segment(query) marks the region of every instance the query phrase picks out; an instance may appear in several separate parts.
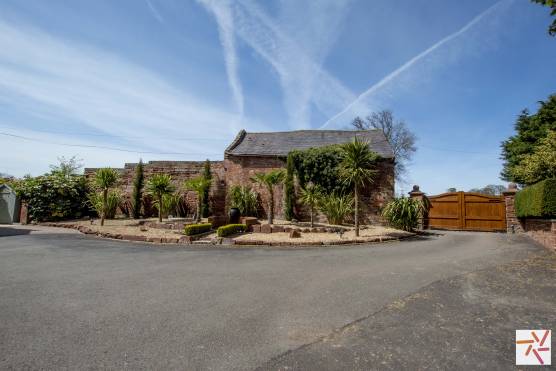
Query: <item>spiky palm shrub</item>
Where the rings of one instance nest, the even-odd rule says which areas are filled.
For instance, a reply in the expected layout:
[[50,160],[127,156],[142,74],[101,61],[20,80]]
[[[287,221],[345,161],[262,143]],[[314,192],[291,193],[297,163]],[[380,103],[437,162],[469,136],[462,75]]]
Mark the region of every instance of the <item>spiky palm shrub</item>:
[[354,203],[355,236],[359,236],[359,194],[361,189],[372,182],[377,172],[374,168],[378,155],[370,150],[368,142],[355,137],[353,141],[342,145],[341,150],[342,160],[340,164],[339,174],[345,184],[353,187]]
[[141,215],[142,195],[144,184],[144,166],[141,158],[136,168],[136,172],[135,177],[133,182],[132,203],[132,215],[134,219],[139,219]]
[[165,174],[154,174],[148,181],[146,185],[146,189],[147,193],[154,197],[157,203],[158,214],[158,218],[159,222],[162,222],[163,204],[163,196],[173,193],[175,189],[170,176]]
[[184,214],[182,196],[178,191],[173,193],[163,195],[162,200],[162,204],[163,216],[168,217],[170,214],[176,216],[183,216]]
[[279,185],[284,181],[285,176],[285,172],[282,170],[274,170],[267,173],[256,173],[252,178],[251,176],[251,181],[258,184],[266,189],[269,197],[268,202],[268,224],[273,224],[274,216],[274,188]]
[[339,195],[335,193],[322,196],[319,205],[320,211],[327,217],[329,224],[339,225],[343,224],[346,218],[353,212],[353,208],[354,200],[352,196],[348,195]]
[[258,202],[258,197],[257,193],[247,186],[243,186],[235,185],[230,188],[229,197],[229,204],[230,208],[236,208],[240,210],[241,215],[246,216],[257,216]]
[[195,178],[188,180],[184,183],[186,189],[193,191],[197,193],[197,201],[196,223],[200,222],[202,217],[202,209],[204,200],[205,192],[209,190],[211,185],[211,179],[206,179],[203,175]]
[[407,231],[411,231],[417,227],[421,216],[425,212],[425,208],[423,204],[420,200],[406,197],[400,197],[392,200],[386,205],[382,212],[383,217],[394,227]]
[[310,183],[308,183],[305,187],[301,189],[300,199],[302,203],[309,207],[310,211],[310,224],[312,229],[314,226],[314,213],[315,209],[318,205],[322,197],[322,193],[321,188],[317,185]]
[[97,188],[99,188],[102,192],[102,205],[101,220],[101,226],[104,226],[104,221],[106,217],[108,205],[108,192],[111,187],[115,186],[118,180],[118,174],[115,169],[109,168],[100,168],[95,174],[94,182]]
[[[121,193],[117,190],[110,190],[107,195],[105,214],[105,219],[114,219],[118,208],[120,206],[122,199]],[[103,193],[101,192],[92,192],[88,194],[88,202],[91,207],[96,211],[98,215],[102,215],[104,210]]]

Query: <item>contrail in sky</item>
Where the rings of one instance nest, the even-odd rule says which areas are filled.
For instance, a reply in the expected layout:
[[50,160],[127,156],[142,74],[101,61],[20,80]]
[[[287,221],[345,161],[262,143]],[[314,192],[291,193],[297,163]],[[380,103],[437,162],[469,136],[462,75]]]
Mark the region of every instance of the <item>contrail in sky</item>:
[[457,31],[445,37],[430,47],[414,57],[397,69],[386,76],[360,95],[344,109],[328,120],[319,129],[324,129],[335,120],[350,110],[356,105],[387,84],[416,63],[440,47],[459,37],[470,29],[483,19],[486,16],[491,13],[502,4],[506,0],[501,0],[490,7],[475,17],[467,24]]

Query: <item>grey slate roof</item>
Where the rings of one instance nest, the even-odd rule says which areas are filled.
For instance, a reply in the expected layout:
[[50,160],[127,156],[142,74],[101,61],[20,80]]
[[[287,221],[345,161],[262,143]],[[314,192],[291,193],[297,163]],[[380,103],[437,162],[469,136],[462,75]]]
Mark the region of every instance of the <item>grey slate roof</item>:
[[379,154],[382,158],[393,158],[394,155],[391,148],[382,131],[378,130],[359,131],[343,130],[303,130],[283,132],[269,132],[249,133],[242,129],[225,151],[225,155],[244,156],[287,156],[290,151],[296,149],[302,150],[310,148],[336,144],[341,144],[352,141],[355,136],[368,141],[371,149]]

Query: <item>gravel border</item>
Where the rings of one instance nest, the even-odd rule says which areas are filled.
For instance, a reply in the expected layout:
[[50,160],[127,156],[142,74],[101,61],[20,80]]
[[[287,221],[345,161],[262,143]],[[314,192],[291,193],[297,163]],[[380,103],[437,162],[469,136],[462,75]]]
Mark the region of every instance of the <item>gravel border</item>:
[[269,242],[261,240],[255,240],[245,241],[232,239],[235,236],[224,238],[215,238],[209,243],[205,241],[201,243],[195,240],[205,237],[206,234],[191,236],[161,237],[151,237],[140,235],[122,234],[107,232],[100,232],[86,226],[72,223],[62,222],[44,222],[37,225],[43,226],[70,229],[74,229],[83,234],[92,235],[103,238],[135,242],[146,242],[158,244],[171,244],[215,246],[228,247],[234,246],[239,248],[244,247],[305,247],[326,246],[357,245],[371,243],[379,243],[403,240],[409,238],[416,237],[416,233],[400,236],[374,236],[363,239],[349,239],[338,241],[289,241]]

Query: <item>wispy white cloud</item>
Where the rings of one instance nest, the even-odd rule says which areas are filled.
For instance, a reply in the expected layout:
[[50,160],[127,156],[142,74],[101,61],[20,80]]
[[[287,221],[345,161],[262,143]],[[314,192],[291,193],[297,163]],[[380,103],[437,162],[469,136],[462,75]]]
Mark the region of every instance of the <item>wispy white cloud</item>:
[[164,19],[160,13],[155,7],[150,0],[145,0],[150,10],[153,15],[160,23],[164,23]]
[[392,82],[401,75],[409,70],[418,63],[433,53],[438,49],[451,42],[459,38],[475,26],[486,17],[497,11],[503,3],[508,2],[508,0],[501,0],[488,8],[476,16],[457,31],[443,38],[425,50],[415,56],[398,68],[384,77],[361,94],[344,108],[329,119],[321,126],[321,129],[329,127],[338,124],[345,125],[345,114],[352,115],[347,119],[351,119],[353,115],[357,113],[361,107],[368,105],[368,101],[380,92],[386,86]]
[[[226,137],[232,138],[236,130],[229,124],[238,120],[237,113],[224,111],[216,105],[201,100],[182,87],[177,88],[155,73],[120,57],[86,45],[68,41],[48,35],[42,30],[20,24],[14,25],[0,20],[0,99],[6,109],[14,109],[20,116],[23,112],[28,120],[20,119],[16,123],[23,129],[37,126],[37,117],[41,117],[45,123],[62,123],[68,132],[82,129],[121,136],[117,141],[118,147],[141,151],[178,152],[197,153],[200,159],[214,153],[222,153],[226,143]],[[185,140],[177,142],[171,138],[188,137],[223,138],[223,141],[208,141]],[[58,134],[58,141],[84,142],[68,135]],[[41,160],[43,154],[31,150],[27,156]],[[1,148],[17,139],[0,138]],[[114,166],[121,164],[120,157],[113,156],[110,164]],[[247,123],[250,127],[263,130],[263,126],[251,121]],[[188,156],[165,156],[173,158],[195,159]],[[96,139],[94,143],[105,142],[109,139]],[[0,159],[0,163],[9,161],[9,157]],[[144,139],[136,139],[139,132]],[[25,107],[22,111],[16,107]]]
[[243,91],[238,71],[239,61],[238,55],[235,43],[234,20],[232,14],[230,0],[197,0],[201,3],[214,15],[218,25],[219,35],[223,50],[228,81],[238,113],[243,116],[244,110],[244,102]]
[[312,2],[284,1],[279,3],[281,11],[277,18],[272,18],[255,2],[248,0],[238,0],[229,6],[219,1],[210,1],[212,7],[223,8],[231,12],[234,24],[234,31],[240,38],[273,67],[279,76],[284,96],[284,103],[289,119],[289,127],[294,128],[310,127],[311,104],[326,115],[333,114],[355,98],[354,94],[326,71],[322,67],[323,62],[334,43],[348,10],[349,0]]

